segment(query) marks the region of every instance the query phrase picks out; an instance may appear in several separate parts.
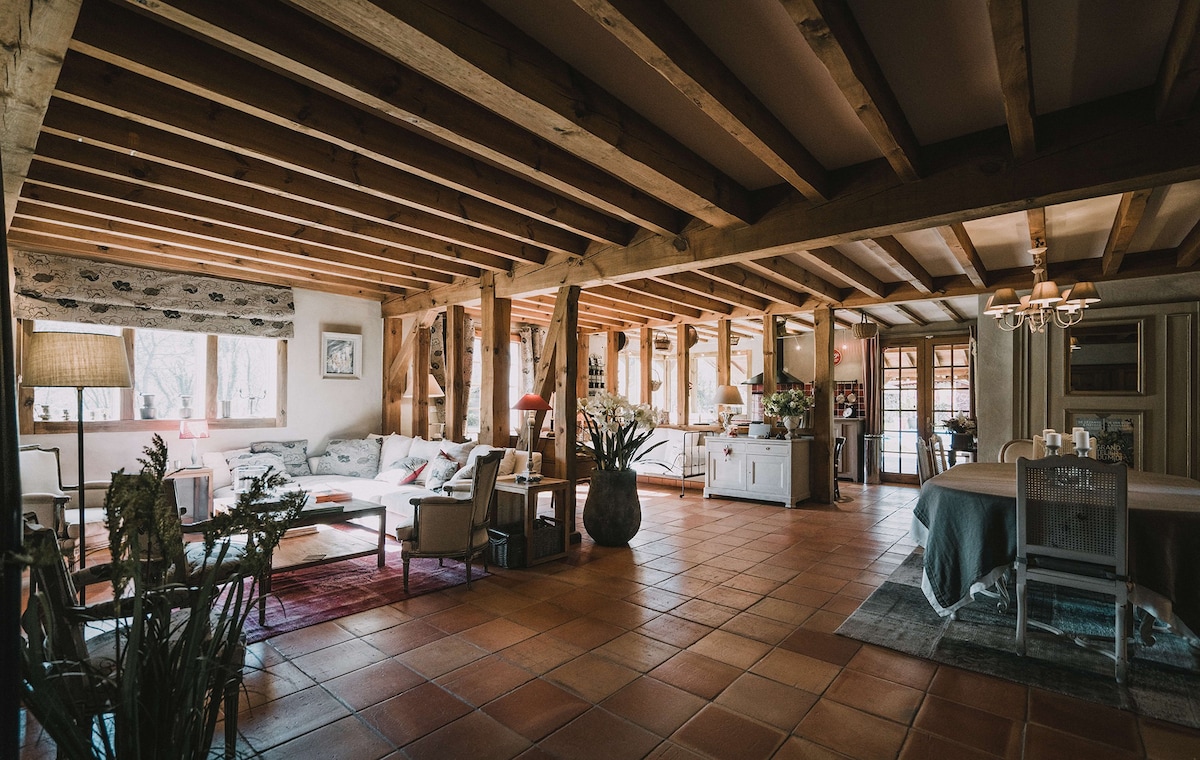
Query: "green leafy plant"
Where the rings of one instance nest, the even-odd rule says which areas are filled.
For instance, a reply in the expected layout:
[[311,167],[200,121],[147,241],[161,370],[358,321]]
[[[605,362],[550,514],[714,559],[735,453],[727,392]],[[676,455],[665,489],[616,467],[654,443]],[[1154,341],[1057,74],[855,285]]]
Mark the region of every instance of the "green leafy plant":
[[[156,434],[137,475],[116,474],[105,501],[113,562],[102,566],[110,577],[114,601],[86,608],[94,616],[115,619],[112,657],[79,660],[76,647],[66,646],[53,628],[70,624],[49,618],[50,601],[44,588],[33,593],[23,619],[26,634],[21,647],[22,699],[56,743],[61,758],[173,758],[196,760],[208,758],[225,695],[240,684],[244,658],[243,627],[258,598],[257,585],[275,547],[303,506],[305,495],[298,491],[283,494],[268,510],[260,506],[269,493],[283,483],[283,475],[269,472],[256,480],[231,510],[206,523],[202,569],[189,574],[185,567],[180,519],[164,485],[168,449]],[[245,536],[246,548],[232,572],[225,563],[236,535]],[[31,557],[32,562],[63,562],[60,556]]]
[[959,412],[956,416],[948,419],[943,422],[943,426],[952,433],[959,434],[975,435],[977,431],[977,423],[975,419],[966,417],[965,413]]
[[813,397],[807,394],[801,389],[790,389],[778,391],[767,396],[763,402],[764,412],[779,417],[792,417],[802,415],[813,406]]
[[589,453],[596,463],[598,470],[628,470],[631,464],[639,460],[655,448],[663,444],[665,440],[643,448],[656,426],[656,413],[650,405],[634,405],[621,395],[604,393],[591,398],[579,398],[579,405],[592,445],[580,442],[579,450]]

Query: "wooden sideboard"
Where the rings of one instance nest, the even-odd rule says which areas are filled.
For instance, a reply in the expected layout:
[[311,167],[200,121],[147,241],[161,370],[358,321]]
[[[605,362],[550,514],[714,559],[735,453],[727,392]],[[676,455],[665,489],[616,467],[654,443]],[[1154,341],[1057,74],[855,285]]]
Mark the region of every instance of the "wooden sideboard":
[[718,436],[711,435],[706,438],[705,449],[706,454],[705,497],[720,496],[779,502],[790,508],[810,497],[810,468],[809,457],[811,438],[784,440]]

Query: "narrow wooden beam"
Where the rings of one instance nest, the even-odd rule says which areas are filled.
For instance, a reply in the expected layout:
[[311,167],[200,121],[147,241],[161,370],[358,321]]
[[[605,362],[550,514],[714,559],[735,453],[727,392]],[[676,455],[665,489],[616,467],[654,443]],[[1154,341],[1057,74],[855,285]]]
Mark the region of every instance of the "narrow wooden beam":
[[1196,223],[1177,248],[1177,266],[1180,268],[1190,267],[1194,265],[1200,257],[1200,222]]
[[1186,115],[1195,104],[1200,84],[1200,0],[1182,0],[1179,4],[1155,85],[1155,116],[1160,121],[1169,121]]
[[717,323],[717,385],[724,385],[730,384],[731,374],[731,321],[727,319],[720,319]]
[[762,335],[763,375],[763,392],[764,398],[776,391],[776,358],[779,350],[778,333],[778,321],[773,315],[764,315],[762,319],[763,330]]
[[809,299],[807,295],[763,277],[738,265],[727,264],[698,270],[702,275],[750,294],[755,294],[786,307],[797,309],[805,306]]
[[606,332],[605,374],[605,390],[611,394],[623,395],[618,378],[619,355],[618,347],[619,337],[625,334],[621,331],[610,330]]
[[893,236],[886,235],[861,242],[891,265],[900,269],[906,281],[919,291],[925,293],[932,293],[935,289],[933,278],[929,272],[903,244]]
[[[728,314],[733,313],[733,307],[727,303],[679,286],[673,281],[669,283],[646,278],[636,278],[619,283],[618,287],[646,293],[658,299],[675,302],[689,308],[697,309],[701,312],[712,312]],[[694,284],[694,279],[679,278],[679,281]],[[711,291],[716,289],[710,280]],[[672,276],[685,273],[673,273]]]
[[458,442],[464,440],[467,409],[467,390],[465,378],[470,362],[469,348],[471,337],[467,335],[465,310],[461,305],[451,305],[446,312],[444,349],[445,394],[444,405],[446,419],[444,436],[446,440]]
[[1153,188],[1123,193],[1102,256],[1102,270],[1105,276],[1110,276],[1118,271],[1122,264],[1130,243],[1142,219]]
[[640,404],[652,404],[652,395],[651,384],[653,377],[653,332],[648,326],[640,329],[639,344],[640,359],[639,363],[640,377]]
[[835,367],[833,359],[835,344],[834,312],[831,307],[823,305],[814,310],[814,343],[815,355],[814,376],[813,439],[810,449],[810,471],[812,500],[818,503],[828,504],[833,502],[833,488],[835,475],[833,454],[834,442],[834,427]]
[[781,256],[773,256],[765,258],[743,261],[742,266],[770,275],[775,275],[790,281],[793,286],[825,301],[838,302],[843,298],[842,290],[792,261]]
[[675,408],[676,424],[683,425],[689,424],[690,391],[690,348],[688,344],[689,325],[680,322],[676,327],[675,347],[676,351],[676,401]]
[[45,0],[18,2],[14,1],[0,4],[0,158],[3,168],[3,191],[5,207],[5,229],[10,225],[27,171],[35,151],[43,121],[72,35],[82,0]]
[[937,228],[946,244],[963,270],[964,274],[978,287],[985,288],[989,286],[988,273],[970,237],[962,223],[957,222],[950,225]]
[[828,268],[832,272],[850,282],[853,287],[869,295],[879,298],[886,296],[888,288],[883,282],[834,247],[825,246],[804,251],[800,254],[809,258]]
[[910,307],[904,304],[896,304],[895,308],[902,313],[917,326],[927,326],[929,321],[916,312]]
[[429,374],[431,347],[431,334],[428,326],[418,324],[415,339],[413,358],[410,375],[411,403],[411,436],[429,438],[429,403],[427,376]]
[[509,390],[511,330],[511,300],[497,297],[493,273],[488,272],[481,277],[481,329],[480,426],[479,443],[500,447],[508,447],[510,439]]
[[769,303],[767,299],[751,294],[740,288],[725,287],[725,280],[717,281],[702,272],[693,271],[675,273],[661,276],[655,279],[696,296],[699,300],[694,300],[690,303],[704,307],[708,310],[718,310],[725,304],[735,307],[742,307],[758,311],[766,309]]
[[554,429],[554,450],[558,476],[568,481],[566,499],[569,531],[572,535],[577,532],[575,496],[577,447],[578,404],[577,387],[579,371],[578,328],[577,324],[579,287],[569,286],[560,290],[559,297],[563,302],[562,318],[552,327],[557,331],[556,342],[556,353]]
[[935,305],[953,321],[960,324],[966,322],[966,318],[949,304],[945,299],[936,299],[931,302]]
[[1013,156],[1018,162],[1029,161],[1036,153],[1035,113],[1026,4],[1025,0],[988,0],[989,17]]

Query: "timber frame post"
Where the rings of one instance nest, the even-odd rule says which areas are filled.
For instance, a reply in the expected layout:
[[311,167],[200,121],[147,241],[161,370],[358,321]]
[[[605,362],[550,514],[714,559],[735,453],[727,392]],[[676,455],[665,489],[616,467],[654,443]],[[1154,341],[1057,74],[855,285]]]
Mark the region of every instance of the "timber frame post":
[[557,316],[562,305],[562,318],[553,326],[558,334],[556,341],[556,407],[554,411],[555,429],[555,453],[559,476],[568,481],[567,504],[568,523],[573,544],[578,533],[575,501],[576,479],[576,454],[578,398],[575,394],[577,387],[579,370],[578,363],[579,352],[575,345],[578,341],[578,303],[581,289],[577,286],[566,286],[559,290],[555,311]]
[[427,334],[433,311],[424,311],[415,315],[410,324],[408,319],[386,318],[383,339],[384,367],[383,400],[384,401],[382,433],[400,433],[403,429],[403,403],[408,387],[408,376],[413,366],[418,334],[423,327]]
[[811,489],[813,501],[826,504],[833,503],[834,464],[833,453],[834,431],[834,358],[835,340],[834,309],[826,304],[815,309],[814,350],[815,355],[813,423],[814,440],[810,449],[811,465]]
[[640,329],[639,351],[640,355],[639,367],[641,376],[640,389],[640,403],[648,405],[652,403],[652,395],[651,384],[653,376],[653,331],[648,326]]
[[727,318],[720,318],[717,324],[717,385],[730,385],[731,369],[731,320]]
[[420,322],[416,328],[411,373],[411,436],[427,438],[429,434],[429,408],[428,385],[426,377],[429,373],[431,344],[430,325]]
[[499,447],[507,447],[509,443],[509,391],[511,312],[511,299],[497,298],[494,272],[487,271],[481,277],[481,333],[481,375],[479,379],[481,392],[479,443]]
[[465,309],[459,305],[454,305],[447,308],[445,324],[445,354],[444,358],[445,396],[444,402],[445,424],[443,436],[446,440],[458,442],[464,440],[467,405],[467,389],[464,380],[470,362],[468,350],[471,340],[466,334],[466,320]]

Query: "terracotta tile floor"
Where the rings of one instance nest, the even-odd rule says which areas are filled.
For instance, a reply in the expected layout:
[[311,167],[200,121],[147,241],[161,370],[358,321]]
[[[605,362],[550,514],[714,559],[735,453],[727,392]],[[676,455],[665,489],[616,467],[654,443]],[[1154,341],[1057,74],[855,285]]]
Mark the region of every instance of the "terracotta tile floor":
[[[482,581],[297,631],[254,645],[239,724],[242,750],[271,758],[605,758],[999,758],[1200,758],[1200,732],[913,658],[832,635],[832,631],[913,549],[907,530],[917,491],[911,487],[844,485],[837,507],[789,510],[751,502],[708,500],[658,484],[642,488],[643,526],[629,550],[594,547],[586,536],[568,559],[527,570],[498,570]],[[31,721],[22,758],[53,757],[53,750]]]

